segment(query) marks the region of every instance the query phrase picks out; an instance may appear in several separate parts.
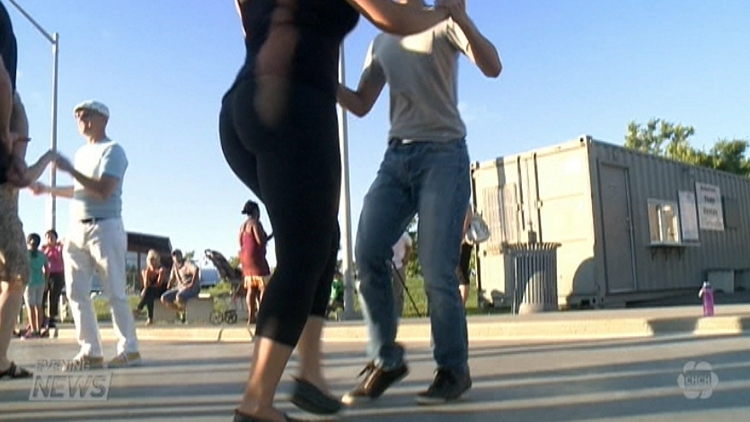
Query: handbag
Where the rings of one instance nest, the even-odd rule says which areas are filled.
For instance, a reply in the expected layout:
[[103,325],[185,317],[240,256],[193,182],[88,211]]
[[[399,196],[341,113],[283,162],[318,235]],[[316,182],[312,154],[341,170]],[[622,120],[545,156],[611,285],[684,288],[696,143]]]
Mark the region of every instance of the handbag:
[[472,244],[476,244],[484,242],[488,240],[490,236],[490,231],[488,226],[479,214],[474,213],[471,218],[470,224],[465,237],[465,242]]

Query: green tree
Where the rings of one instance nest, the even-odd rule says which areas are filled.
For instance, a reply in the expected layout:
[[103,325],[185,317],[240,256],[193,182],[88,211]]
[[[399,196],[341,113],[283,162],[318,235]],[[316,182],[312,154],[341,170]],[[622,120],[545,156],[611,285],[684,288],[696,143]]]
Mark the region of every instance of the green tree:
[[697,165],[744,176],[750,178],[750,161],[745,157],[750,145],[748,140],[719,140],[706,152],[692,147],[689,138],[695,134],[695,129],[691,126],[684,126],[659,119],[651,119],[644,125],[632,121],[628,124],[624,147],[693,165]]
[[730,141],[726,140],[719,140],[713,145],[706,159],[705,166],[724,171],[741,175],[746,177],[750,177],[750,162],[746,157],[746,153],[748,149],[748,140],[735,140]]
[[685,159],[691,159],[691,156],[694,151],[689,143],[689,138],[696,132],[692,126],[684,126],[659,119],[651,119],[644,125],[631,121],[628,126],[624,146],[642,152],[665,157],[677,159],[679,157]]

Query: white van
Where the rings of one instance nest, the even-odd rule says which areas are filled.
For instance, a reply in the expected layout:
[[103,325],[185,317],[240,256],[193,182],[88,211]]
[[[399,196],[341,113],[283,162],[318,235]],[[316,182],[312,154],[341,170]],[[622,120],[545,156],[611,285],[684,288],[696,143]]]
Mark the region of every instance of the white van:
[[202,289],[207,288],[213,287],[220,281],[220,277],[219,272],[210,260],[204,256],[200,256],[193,261],[195,265],[199,268],[200,274],[200,283]]

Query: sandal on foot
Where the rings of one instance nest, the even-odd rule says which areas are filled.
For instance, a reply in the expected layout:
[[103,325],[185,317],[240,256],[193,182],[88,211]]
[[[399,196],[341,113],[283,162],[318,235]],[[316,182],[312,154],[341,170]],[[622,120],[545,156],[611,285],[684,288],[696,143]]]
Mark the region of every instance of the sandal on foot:
[[291,400],[297,407],[310,413],[328,415],[338,413],[342,407],[341,401],[337,398],[332,397],[328,395],[311,383],[303,379],[295,377],[295,386]]
[[[241,413],[238,409],[235,409],[234,414],[233,422],[270,422],[269,420],[260,418],[245,414]],[[289,417],[288,415],[284,414],[284,418],[285,422],[302,422],[302,420]]]
[[34,375],[31,372],[21,367],[19,367],[13,362],[11,362],[9,367],[7,370],[0,372],[0,380],[6,380],[30,378]]

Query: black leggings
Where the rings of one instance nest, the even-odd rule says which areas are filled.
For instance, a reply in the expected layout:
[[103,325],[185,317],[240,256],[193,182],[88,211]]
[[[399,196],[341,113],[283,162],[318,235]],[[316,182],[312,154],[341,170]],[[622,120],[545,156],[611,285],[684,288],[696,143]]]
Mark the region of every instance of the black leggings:
[[256,334],[292,347],[296,345],[309,315],[325,317],[339,246],[338,212],[341,176],[341,169],[335,103],[335,98],[311,87],[294,85],[289,88],[285,111],[279,123],[272,127],[262,124],[253,106],[254,80],[239,80],[224,97],[219,122],[222,149],[229,166],[242,182],[250,188],[266,207],[275,237],[277,266],[265,291],[257,319]]
[[471,254],[473,250],[473,245],[465,243],[461,244],[460,254],[459,265],[457,269],[457,275],[459,276],[459,280],[460,284],[466,285],[470,285],[470,268]]
[[141,311],[145,305],[147,312],[147,316],[149,320],[153,320],[154,306],[154,302],[159,299],[162,294],[164,293],[164,289],[154,286],[149,286],[144,292],[138,305],[136,310]]
[[62,291],[65,284],[64,273],[50,273],[48,282],[45,286],[43,301],[43,306],[48,303],[48,311],[49,323],[53,324],[59,320],[59,304]]

